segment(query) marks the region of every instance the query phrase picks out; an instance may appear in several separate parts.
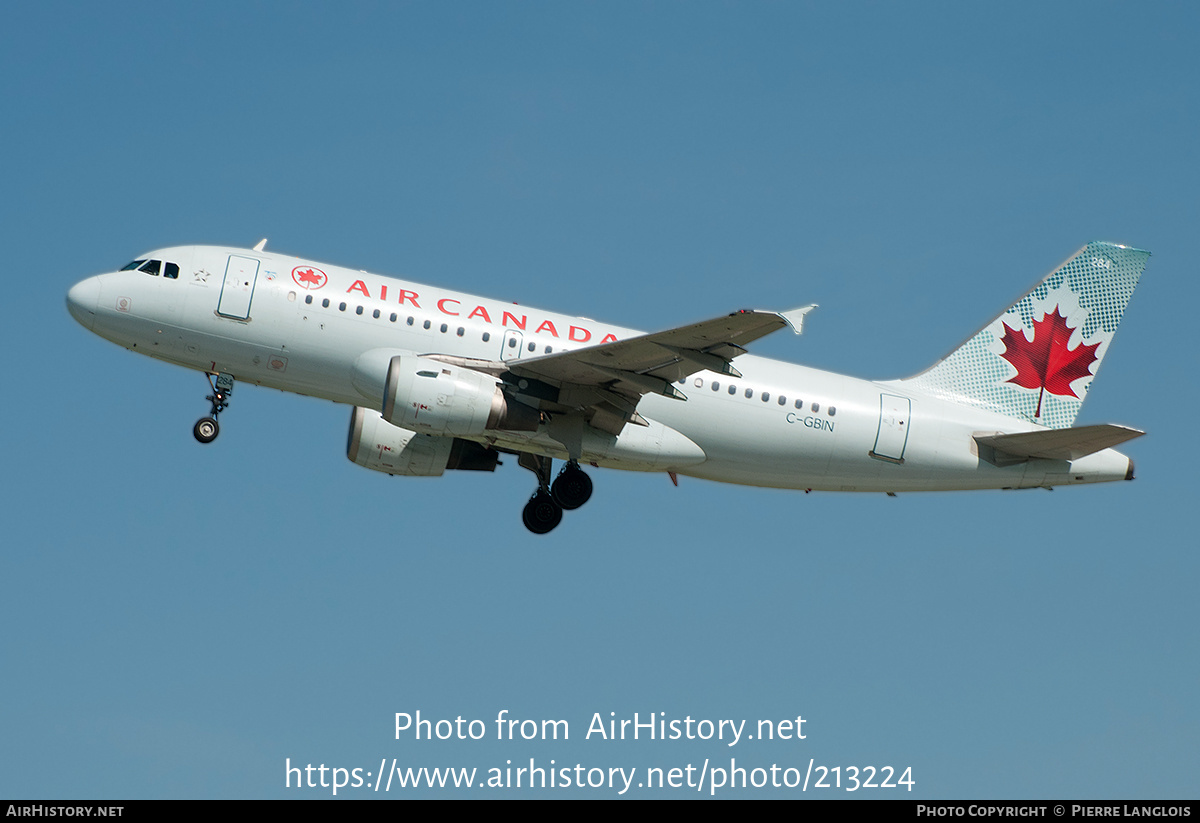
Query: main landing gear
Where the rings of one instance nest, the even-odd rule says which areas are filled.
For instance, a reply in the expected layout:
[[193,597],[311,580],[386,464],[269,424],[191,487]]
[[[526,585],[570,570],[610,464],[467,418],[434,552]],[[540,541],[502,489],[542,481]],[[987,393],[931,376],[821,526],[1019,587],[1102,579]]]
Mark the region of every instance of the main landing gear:
[[580,469],[576,461],[572,460],[567,463],[551,485],[550,480],[552,459],[522,452],[519,461],[520,465],[534,472],[538,479],[538,488],[524,508],[522,515],[525,526],[534,534],[544,534],[554,529],[561,521],[564,510],[574,510],[585,504],[592,494],[593,484],[588,475]]
[[215,440],[219,433],[217,418],[221,411],[225,410],[229,404],[228,399],[232,392],[234,381],[232,375],[222,374],[214,375],[210,373],[207,376],[213,393],[205,398],[211,402],[210,416],[202,418],[196,422],[192,432],[197,441],[206,444]]
[[566,464],[551,486],[551,494],[555,501],[565,510],[573,510],[580,507],[589,500],[593,490],[593,485],[589,476],[579,468],[578,463],[572,460]]

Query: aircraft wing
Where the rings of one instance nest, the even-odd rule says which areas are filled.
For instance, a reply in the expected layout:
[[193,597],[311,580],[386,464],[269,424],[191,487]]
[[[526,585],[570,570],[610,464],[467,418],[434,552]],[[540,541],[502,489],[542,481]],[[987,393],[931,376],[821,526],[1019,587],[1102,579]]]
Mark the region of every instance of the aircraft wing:
[[745,310],[686,326],[599,345],[533,358],[507,361],[508,373],[518,379],[533,380],[557,389],[555,398],[542,397],[568,410],[582,411],[593,426],[617,435],[628,421],[645,425],[636,412],[637,401],[645,394],[654,393],[682,400],[686,398],[672,383],[696,372],[707,370],[737,378],[741,376],[731,361],[746,351],[744,345],[788,325],[799,335],[805,315],[816,306],[812,305],[787,312]]

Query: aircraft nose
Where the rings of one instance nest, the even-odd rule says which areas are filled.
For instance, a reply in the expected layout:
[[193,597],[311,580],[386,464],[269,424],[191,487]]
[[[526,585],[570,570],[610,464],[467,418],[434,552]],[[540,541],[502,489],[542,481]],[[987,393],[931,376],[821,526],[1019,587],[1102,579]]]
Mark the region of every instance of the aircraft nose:
[[98,277],[91,277],[76,284],[69,290],[66,301],[69,312],[81,325],[90,330],[95,322],[95,313],[100,293],[100,283]]

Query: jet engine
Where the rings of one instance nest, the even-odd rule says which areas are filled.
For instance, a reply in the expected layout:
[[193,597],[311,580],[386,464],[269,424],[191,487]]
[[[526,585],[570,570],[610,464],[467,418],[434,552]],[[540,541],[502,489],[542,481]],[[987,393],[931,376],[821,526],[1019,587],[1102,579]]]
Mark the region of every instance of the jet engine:
[[397,355],[390,359],[384,390],[383,418],[395,426],[426,434],[471,436],[481,434],[486,430],[536,431],[540,421],[539,411],[513,399],[504,392],[501,382],[487,374],[414,355]]
[[418,476],[441,476],[445,470],[463,470],[494,471],[499,462],[498,453],[472,441],[419,433],[392,425],[373,410],[357,407],[352,411],[347,447],[347,456],[352,462],[369,469],[393,475]]

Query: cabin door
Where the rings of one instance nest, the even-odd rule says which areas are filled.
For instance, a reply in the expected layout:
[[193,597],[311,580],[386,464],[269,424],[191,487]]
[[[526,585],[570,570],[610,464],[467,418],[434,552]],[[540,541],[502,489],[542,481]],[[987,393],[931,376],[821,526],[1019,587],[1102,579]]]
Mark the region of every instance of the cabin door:
[[879,423],[874,447],[870,452],[870,456],[898,463],[902,462],[910,427],[911,401],[907,398],[882,393]]
[[250,308],[259,267],[259,260],[231,254],[228,261],[217,311],[219,315],[241,320],[249,320]]

